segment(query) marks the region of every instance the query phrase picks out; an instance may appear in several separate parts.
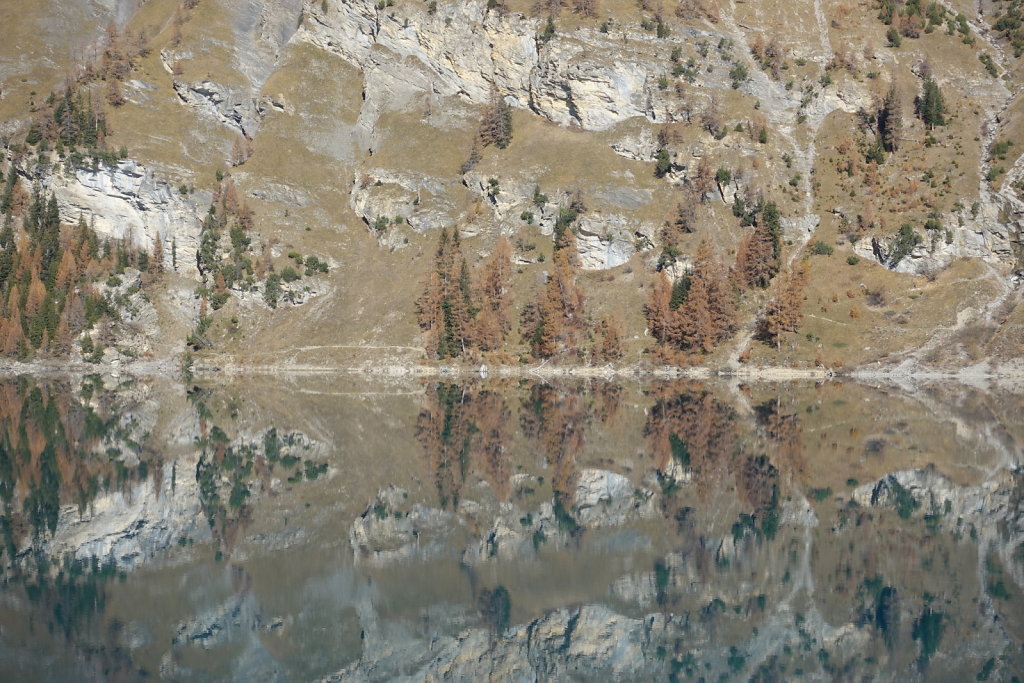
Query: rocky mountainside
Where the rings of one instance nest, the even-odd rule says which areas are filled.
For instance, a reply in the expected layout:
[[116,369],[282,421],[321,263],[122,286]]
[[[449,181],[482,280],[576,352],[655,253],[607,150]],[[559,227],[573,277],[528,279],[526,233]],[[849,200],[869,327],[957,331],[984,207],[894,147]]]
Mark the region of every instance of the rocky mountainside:
[[[8,3],[3,12],[20,39],[0,56],[0,97],[6,176],[19,179],[13,193],[54,193],[65,225],[84,218],[101,238],[127,240],[158,256],[168,277],[147,286],[160,314],[152,333],[169,341],[154,355],[175,356],[190,346],[220,363],[350,366],[370,357],[406,362],[437,356],[429,323],[416,317],[441,229],[458,230],[467,267],[475,273],[503,236],[511,245],[511,270],[503,286],[511,311],[498,344],[481,344],[480,318],[468,319],[461,348],[476,361],[552,356],[563,362],[633,362],[642,351],[714,367],[757,365],[958,369],[1012,372],[1021,337],[1022,197],[1020,65],[998,3],[843,3],[826,0],[758,3],[703,1],[593,3],[350,1],[112,3],[82,0],[43,15],[36,4]],[[657,334],[650,310],[661,270],[676,287],[689,286],[702,239],[729,273],[735,314],[709,344]],[[586,303],[576,330],[545,351],[531,341],[530,301],[540,302],[566,226],[574,233],[571,260]],[[81,157],[48,93],[61,93],[67,80],[106,117],[99,146]],[[745,282],[742,273],[757,265],[756,245],[767,202],[782,218],[764,276]],[[773,311],[806,261],[799,302],[776,334]],[[205,220],[212,207],[224,205],[223,224]],[[15,228],[24,209],[8,201]],[[695,319],[691,304],[678,317]]]

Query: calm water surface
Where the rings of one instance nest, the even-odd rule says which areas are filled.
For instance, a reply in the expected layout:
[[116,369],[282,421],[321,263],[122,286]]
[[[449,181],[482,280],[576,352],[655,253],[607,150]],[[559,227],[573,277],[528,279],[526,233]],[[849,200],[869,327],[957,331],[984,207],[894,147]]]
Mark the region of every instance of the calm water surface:
[[771,385],[498,382],[374,385],[315,378],[187,387],[153,380],[0,380],[0,680],[382,680],[427,678],[541,680],[1008,680],[1024,676],[1024,395],[957,386],[931,386],[909,392],[847,383]]

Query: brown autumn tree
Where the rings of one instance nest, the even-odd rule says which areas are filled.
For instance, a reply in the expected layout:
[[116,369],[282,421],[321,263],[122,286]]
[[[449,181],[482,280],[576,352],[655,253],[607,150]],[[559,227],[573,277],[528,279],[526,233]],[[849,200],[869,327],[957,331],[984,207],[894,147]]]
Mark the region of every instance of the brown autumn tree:
[[55,283],[55,288],[60,291],[68,291],[77,278],[77,265],[72,250],[66,249],[63,253],[57,272]]
[[119,80],[115,78],[110,78],[108,81],[106,96],[108,103],[115,107],[123,106],[126,102],[121,85]]
[[158,231],[154,239],[154,246],[152,256],[149,261],[149,267],[150,273],[155,275],[161,273],[164,267],[164,253],[162,237]]
[[712,311],[712,299],[709,284],[704,278],[694,277],[691,282],[690,290],[685,303],[677,310],[670,333],[671,338],[679,345],[698,352],[711,353],[715,348],[718,336]]
[[535,357],[546,358],[577,351],[580,335],[586,330],[585,311],[585,297],[582,289],[577,283],[577,272],[576,237],[570,226],[565,224],[560,231],[556,229],[556,234],[553,269],[537,299],[524,313],[524,328]]
[[665,225],[662,232],[663,243],[678,248],[682,242],[684,235],[695,232],[697,217],[697,209],[694,190],[691,186],[684,191],[684,198],[678,205]]
[[511,326],[510,310],[511,306],[510,290],[512,248],[506,237],[501,237],[477,277],[474,298],[478,312],[475,318],[474,342],[483,350],[491,351],[500,349]]
[[715,173],[712,162],[707,154],[701,157],[694,174],[689,183],[693,193],[701,203],[706,202],[709,194],[715,187]]
[[504,336],[500,323],[494,310],[488,307],[484,307],[479,309],[472,322],[472,346],[482,351],[496,351],[502,348]]
[[598,4],[597,0],[573,0],[573,11],[585,17],[592,18],[597,16],[598,12]]
[[679,346],[707,353],[713,351],[717,344],[729,336],[735,328],[737,316],[733,291],[726,278],[725,271],[709,240],[705,238],[701,241],[695,254],[688,295],[685,301],[675,312],[669,331],[669,341]]
[[243,135],[237,135],[232,146],[230,161],[231,166],[239,166],[245,163],[253,154],[253,148],[251,140]]
[[471,327],[470,323],[471,293],[469,269],[461,250],[461,241],[457,230],[450,232],[442,228],[432,270],[428,273],[423,295],[416,302],[417,314],[419,325],[426,335],[427,354],[435,358],[448,358],[464,355],[471,345]]
[[701,126],[712,135],[716,135],[724,125],[725,120],[721,104],[715,96],[712,96],[708,103],[701,114]]
[[34,317],[39,311],[46,296],[46,287],[34,272],[33,277],[29,285],[28,294],[25,304],[24,312],[28,318]]
[[734,277],[737,284],[741,289],[752,288],[766,288],[778,271],[781,252],[781,236],[782,232],[781,217],[777,208],[772,201],[759,208],[752,231],[745,235],[740,243],[734,268]]
[[3,343],[2,349],[4,354],[8,356],[17,355],[21,353],[24,342],[24,334],[20,310],[15,301],[15,306],[9,309],[6,333]]
[[617,316],[613,315],[603,317],[598,330],[600,338],[595,350],[595,356],[598,361],[609,362],[621,359],[624,353],[622,341],[621,324]]
[[661,270],[658,274],[654,285],[649,294],[644,309],[648,329],[652,337],[659,343],[668,343],[668,333],[672,322],[673,312],[670,306],[672,290],[672,285],[665,270]]
[[481,146],[486,147],[492,144],[500,149],[504,149],[510,144],[512,136],[512,112],[511,108],[501,95],[496,86],[492,85],[490,95],[490,100],[483,113],[478,134]]
[[809,277],[809,259],[804,259],[798,269],[789,275],[781,289],[769,303],[764,313],[758,322],[758,337],[767,343],[781,346],[781,336],[787,332],[797,332],[802,322],[802,307],[804,299],[804,290]]

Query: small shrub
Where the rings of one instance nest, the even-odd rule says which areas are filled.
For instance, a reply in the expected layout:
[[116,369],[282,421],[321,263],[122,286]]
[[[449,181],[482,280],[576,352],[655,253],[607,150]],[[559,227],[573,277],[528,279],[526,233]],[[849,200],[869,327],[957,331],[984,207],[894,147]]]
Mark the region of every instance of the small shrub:
[[737,63],[730,72],[729,75],[732,81],[732,86],[734,89],[738,89],[742,83],[748,80],[749,75],[747,67],[741,63]]
[[540,192],[539,186],[535,186],[535,188],[532,200],[534,205],[539,208],[544,206],[548,201],[548,196]]
[[991,56],[986,53],[979,54],[979,58],[986,70],[993,78],[997,78],[999,74],[996,66]]
[[847,258],[847,263],[852,266],[854,266],[858,264],[860,260],[858,256],[854,255],[852,255]]
[[815,243],[812,248],[812,253],[816,255],[825,255],[830,256],[834,253],[833,247],[822,241],[818,239]]

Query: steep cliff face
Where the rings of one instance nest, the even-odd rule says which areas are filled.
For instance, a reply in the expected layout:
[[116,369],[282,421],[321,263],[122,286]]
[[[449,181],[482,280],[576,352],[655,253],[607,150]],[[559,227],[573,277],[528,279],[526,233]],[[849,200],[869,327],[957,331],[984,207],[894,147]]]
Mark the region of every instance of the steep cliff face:
[[147,251],[152,251],[159,240],[164,254],[164,269],[171,270],[173,257],[178,271],[188,274],[197,274],[196,253],[199,244],[200,214],[197,206],[204,198],[208,203],[210,195],[203,193],[188,198],[150,170],[135,161],[122,161],[114,165],[99,164],[92,169],[69,169],[52,173],[43,179],[43,187],[56,196],[63,223],[74,225],[82,218],[102,238],[117,240],[128,239]]
[[476,104],[485,104],[489,99],[492,85],[509,94],[519,106],[529,106],[531,76],[539,61],[536,39],[538,21],[510,15],[501,18],[478,3],[458,3],[441,6],[434,15],[410,7],[378,9],[378,5],[368,0],[358,0],[351,3],[335,3],[325,14],[316,4],[307,8],[306,20],[293,39],[308,42],[358,65],[368,82],[365,94],[367,98],[384,98],[394,106],[421,92],[433,92],[442,96],[459,95]]

